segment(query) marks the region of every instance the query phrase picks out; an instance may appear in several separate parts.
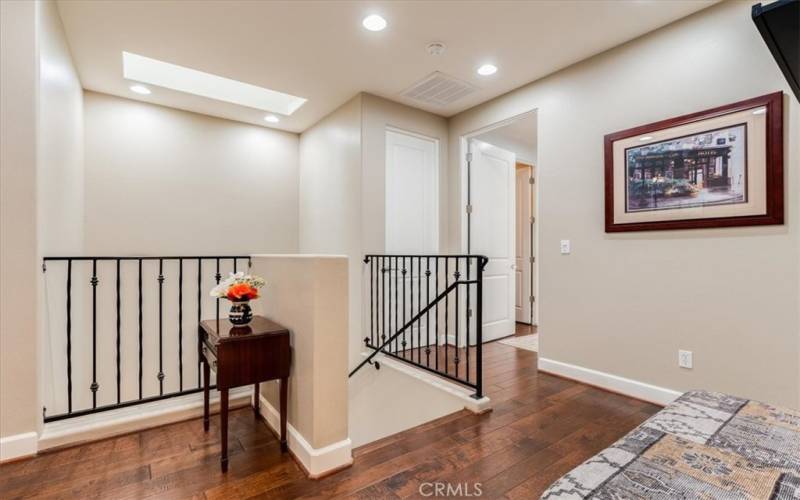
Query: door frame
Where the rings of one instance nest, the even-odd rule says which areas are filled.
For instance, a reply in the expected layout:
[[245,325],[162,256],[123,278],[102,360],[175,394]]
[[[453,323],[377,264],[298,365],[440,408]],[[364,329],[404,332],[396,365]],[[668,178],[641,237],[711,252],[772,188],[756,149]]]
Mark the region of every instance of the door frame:
[[[466,209],[470,201],[470,175],[467,154],[469,150],[469,140],[492,130],[503,127],[537,112],[538,108],[534,107],[513,116],[473,130],[460,136],[459,141],[459,160],[460,188],[459,205],[461,236],[459,243],[461,253],[470,254],[471,238],[470,217]],[[533,254],[537,257],[531,269],[535,278],[532,292],[536,298],[534,302],[534,321],[533,326],[538,326],[541,320],[539,303],[540,275],[540,233],[539,228],[540,198],[540,179],[541,165],[537,156],[534,175],[536,179],[533,188],[533,192],[535,200],[534,207],[534,216],[536,220],[533,230],[534,240]],[[538,152],[538,115],[537,117],[537,154]],[[510,228],[515,231],[516,227]]]

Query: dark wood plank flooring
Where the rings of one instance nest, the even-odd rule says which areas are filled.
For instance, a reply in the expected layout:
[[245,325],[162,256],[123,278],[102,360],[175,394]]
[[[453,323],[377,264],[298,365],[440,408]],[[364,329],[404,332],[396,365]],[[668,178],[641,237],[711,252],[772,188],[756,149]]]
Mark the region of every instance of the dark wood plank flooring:
[[[209,434],[203,432],[200,418],[43,454],[35,458],[0,465],[0,498],[47,498],[303,498],[318,497],[381,498],[423,498],[419,488],[425,483],[444,483],[474,490],[478,482],[484,498],[537,498],[552,481],[619,438],[659,409],[653,405],[538,372],[535,353],[492,342],[484,347],[485,387],[494,404],[494,411],[480,416],[461,411],[354,450],[354,466],[320,480],[309,480],[289,455],[280,453],[279,444],[263,422],[257,421],[249,408],[230,413],[230,472],[220,473],[218,418],[214,416]],[[517,334],[527,334],[531,328],[520,325]],[[424,493],[435,486],[425,485]]]

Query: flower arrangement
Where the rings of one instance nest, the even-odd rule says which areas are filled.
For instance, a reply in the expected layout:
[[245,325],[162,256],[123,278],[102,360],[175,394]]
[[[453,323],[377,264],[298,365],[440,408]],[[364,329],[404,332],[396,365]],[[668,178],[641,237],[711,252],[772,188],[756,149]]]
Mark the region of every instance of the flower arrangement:
[[259,297],[259,289],[265,285],[265,281],[260,277],[252,275],[246,275],[242,272],[231,273],[229,277],[221,282],[211,290],[210,295],[217,298],[224,298],[234,302],[243,302],[255,299]]

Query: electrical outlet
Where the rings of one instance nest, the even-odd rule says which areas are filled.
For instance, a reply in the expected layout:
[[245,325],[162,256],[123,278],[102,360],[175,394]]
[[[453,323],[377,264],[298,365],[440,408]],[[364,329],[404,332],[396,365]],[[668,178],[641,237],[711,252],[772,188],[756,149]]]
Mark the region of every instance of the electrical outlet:
[[693,355],[692,351],[683,350],[679,350],[678,357],[678,363],[680,367],[690,369],[693,367]]
[[561,254],[570,254],[571,252],[571,244],[570,240],[561,240],[560,243],[560,250]]

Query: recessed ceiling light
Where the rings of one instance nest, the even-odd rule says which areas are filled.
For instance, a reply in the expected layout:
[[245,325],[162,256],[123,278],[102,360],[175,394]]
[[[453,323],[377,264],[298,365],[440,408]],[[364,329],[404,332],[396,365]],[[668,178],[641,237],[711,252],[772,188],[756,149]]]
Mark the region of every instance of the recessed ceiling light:
[[147,95],[151,94],[151,90],[146,87],[142,85],[131,85],[130,90],[138,94]]
[[123,74],[126,79],[142,82],[178,91],[274,113],[290,115],[305,103],[306,99],[208,73],[123,51]]
[[645,141],[649,140],[653,138],[652,136],[643,136],[638,139],[641,141]]
[[387,22],[384,18],[378,15],[374,14],[368,16],[363,19],[362,24],[367,30],[372,31],[381,31],[386,28]]
[[266,116],[265,116],[264,120],[270,123],[277,123],[281,120],[276,116],[271,114]]
[[485,64],[481,66],[480,66],[477,71],[478,74],[484,76],[488,76],[496,73],[498,69],[495,65],[489,64]]
[[760,108],[753,111],[753,114],[759,115],[757,114],[762,114],[766,113],[766,108]]

